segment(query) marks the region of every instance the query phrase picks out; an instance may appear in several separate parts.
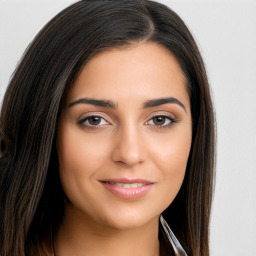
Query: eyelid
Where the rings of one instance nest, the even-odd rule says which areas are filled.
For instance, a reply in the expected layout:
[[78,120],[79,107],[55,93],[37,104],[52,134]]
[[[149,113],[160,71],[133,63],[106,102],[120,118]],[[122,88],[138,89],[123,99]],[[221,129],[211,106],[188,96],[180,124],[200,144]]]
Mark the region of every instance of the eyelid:
[[[152,115],[151,116],[145,124],[148,125],[154,126],[158,128],[168,128],[172,126],[179,121],[177,119],[173,114],[169,113],[168,114],[166,113],[160,113],[162,112],[158,113],[160,112],[156,113]],[[170,120],[170,123],[166,125],[159,125],[147,124],[154,118],[156,117],[163,117]]]
[[[101,114],[103,113],[93,112],[89,112],[89,113],[82,115],[78,118],[77,124],[78,124],[86,128],[100,128],[101,126],[113,124],[107,119],[109,118],[103,117],[105,116]],[[82,124],[87,120],[92,117],[98,117],[104,120],[105,120],[106,124],[94,125],[86,124]]]
[[151,119],[158,116],[162,116],[178,121],[178,119],[175,114],[172,113],[168,111],[154,111],[154,112],[149,115],[148,114],[147,120]]

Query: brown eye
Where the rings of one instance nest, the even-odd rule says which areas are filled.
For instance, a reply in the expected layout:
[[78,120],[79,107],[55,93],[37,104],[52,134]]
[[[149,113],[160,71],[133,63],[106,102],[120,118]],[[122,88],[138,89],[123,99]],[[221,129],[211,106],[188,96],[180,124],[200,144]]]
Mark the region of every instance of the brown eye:
[[99,125],[101,121],[102,118],[97,116],[93,116],[91,117],[90,117],[87,119],[89,124],[92,125]]
[[154,124],[156,125],[160,125],[160,126],[165,124],[166,120],[166,117],[161,116],[157,116],[157,117],[152,118]]
[[79,121],[78,120],[78,124],[87,127],[85,126],[90,127],[96,127],[96,128],[100,126],[109,124],[105,119],[99,116],[91,116],[84,118]]
[[176,123],[176,120],[173,118],[168,116],[164,116],[158,115],[160,116],[156,116],[150,119],[147,123],[148,124],[153,126],[160,127],[162,128],[171,126],[172,124]]

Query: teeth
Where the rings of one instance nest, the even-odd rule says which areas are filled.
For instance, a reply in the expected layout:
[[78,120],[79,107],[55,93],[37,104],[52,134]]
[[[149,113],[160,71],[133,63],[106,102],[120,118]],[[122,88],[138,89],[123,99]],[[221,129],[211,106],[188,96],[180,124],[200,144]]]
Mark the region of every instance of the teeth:
[[129,188],[135,188],[145,185],[142,183],[130,183],[132,184],[126,183],[118,183],[108,182],[112,185],[115,185],[120,187]]

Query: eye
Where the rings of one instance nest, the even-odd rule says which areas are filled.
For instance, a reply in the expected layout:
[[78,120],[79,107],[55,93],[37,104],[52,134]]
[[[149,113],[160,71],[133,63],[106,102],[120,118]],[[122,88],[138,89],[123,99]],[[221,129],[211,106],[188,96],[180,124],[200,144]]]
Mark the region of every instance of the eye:
[[108,122],[103,118],[99,116],[89,116],[87,117],[82,119],[78,121],[78,124],[85,126],[92,127],[98,127],[100,126],[109,124],[109,122]]
[[155,116],[148,121],[147,124],[156,126],[161,127],[167,127],[172,125],[177,122],[176,121],[174,118],[168,116],[160,115],[159,116]]

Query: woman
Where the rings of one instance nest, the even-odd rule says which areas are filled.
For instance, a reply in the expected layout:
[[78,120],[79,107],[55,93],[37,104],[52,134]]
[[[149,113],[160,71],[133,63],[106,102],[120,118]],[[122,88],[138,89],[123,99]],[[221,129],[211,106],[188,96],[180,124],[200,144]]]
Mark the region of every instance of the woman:
[[190,255],[209,255],[209,222],[213,187],[214,153],[214,116],[206,73],[202,59],[194,40],[184,23],[174,12],[163,5],[152,1],[134,0],[116,1],[88,0],[75,3],[60,13],[47,24],[37,36],[27,50],[10,83],[4,98],[1,114],[1,177],[0,181],[1,215],[1,232],[0,251],[2,256],[29,255]]

